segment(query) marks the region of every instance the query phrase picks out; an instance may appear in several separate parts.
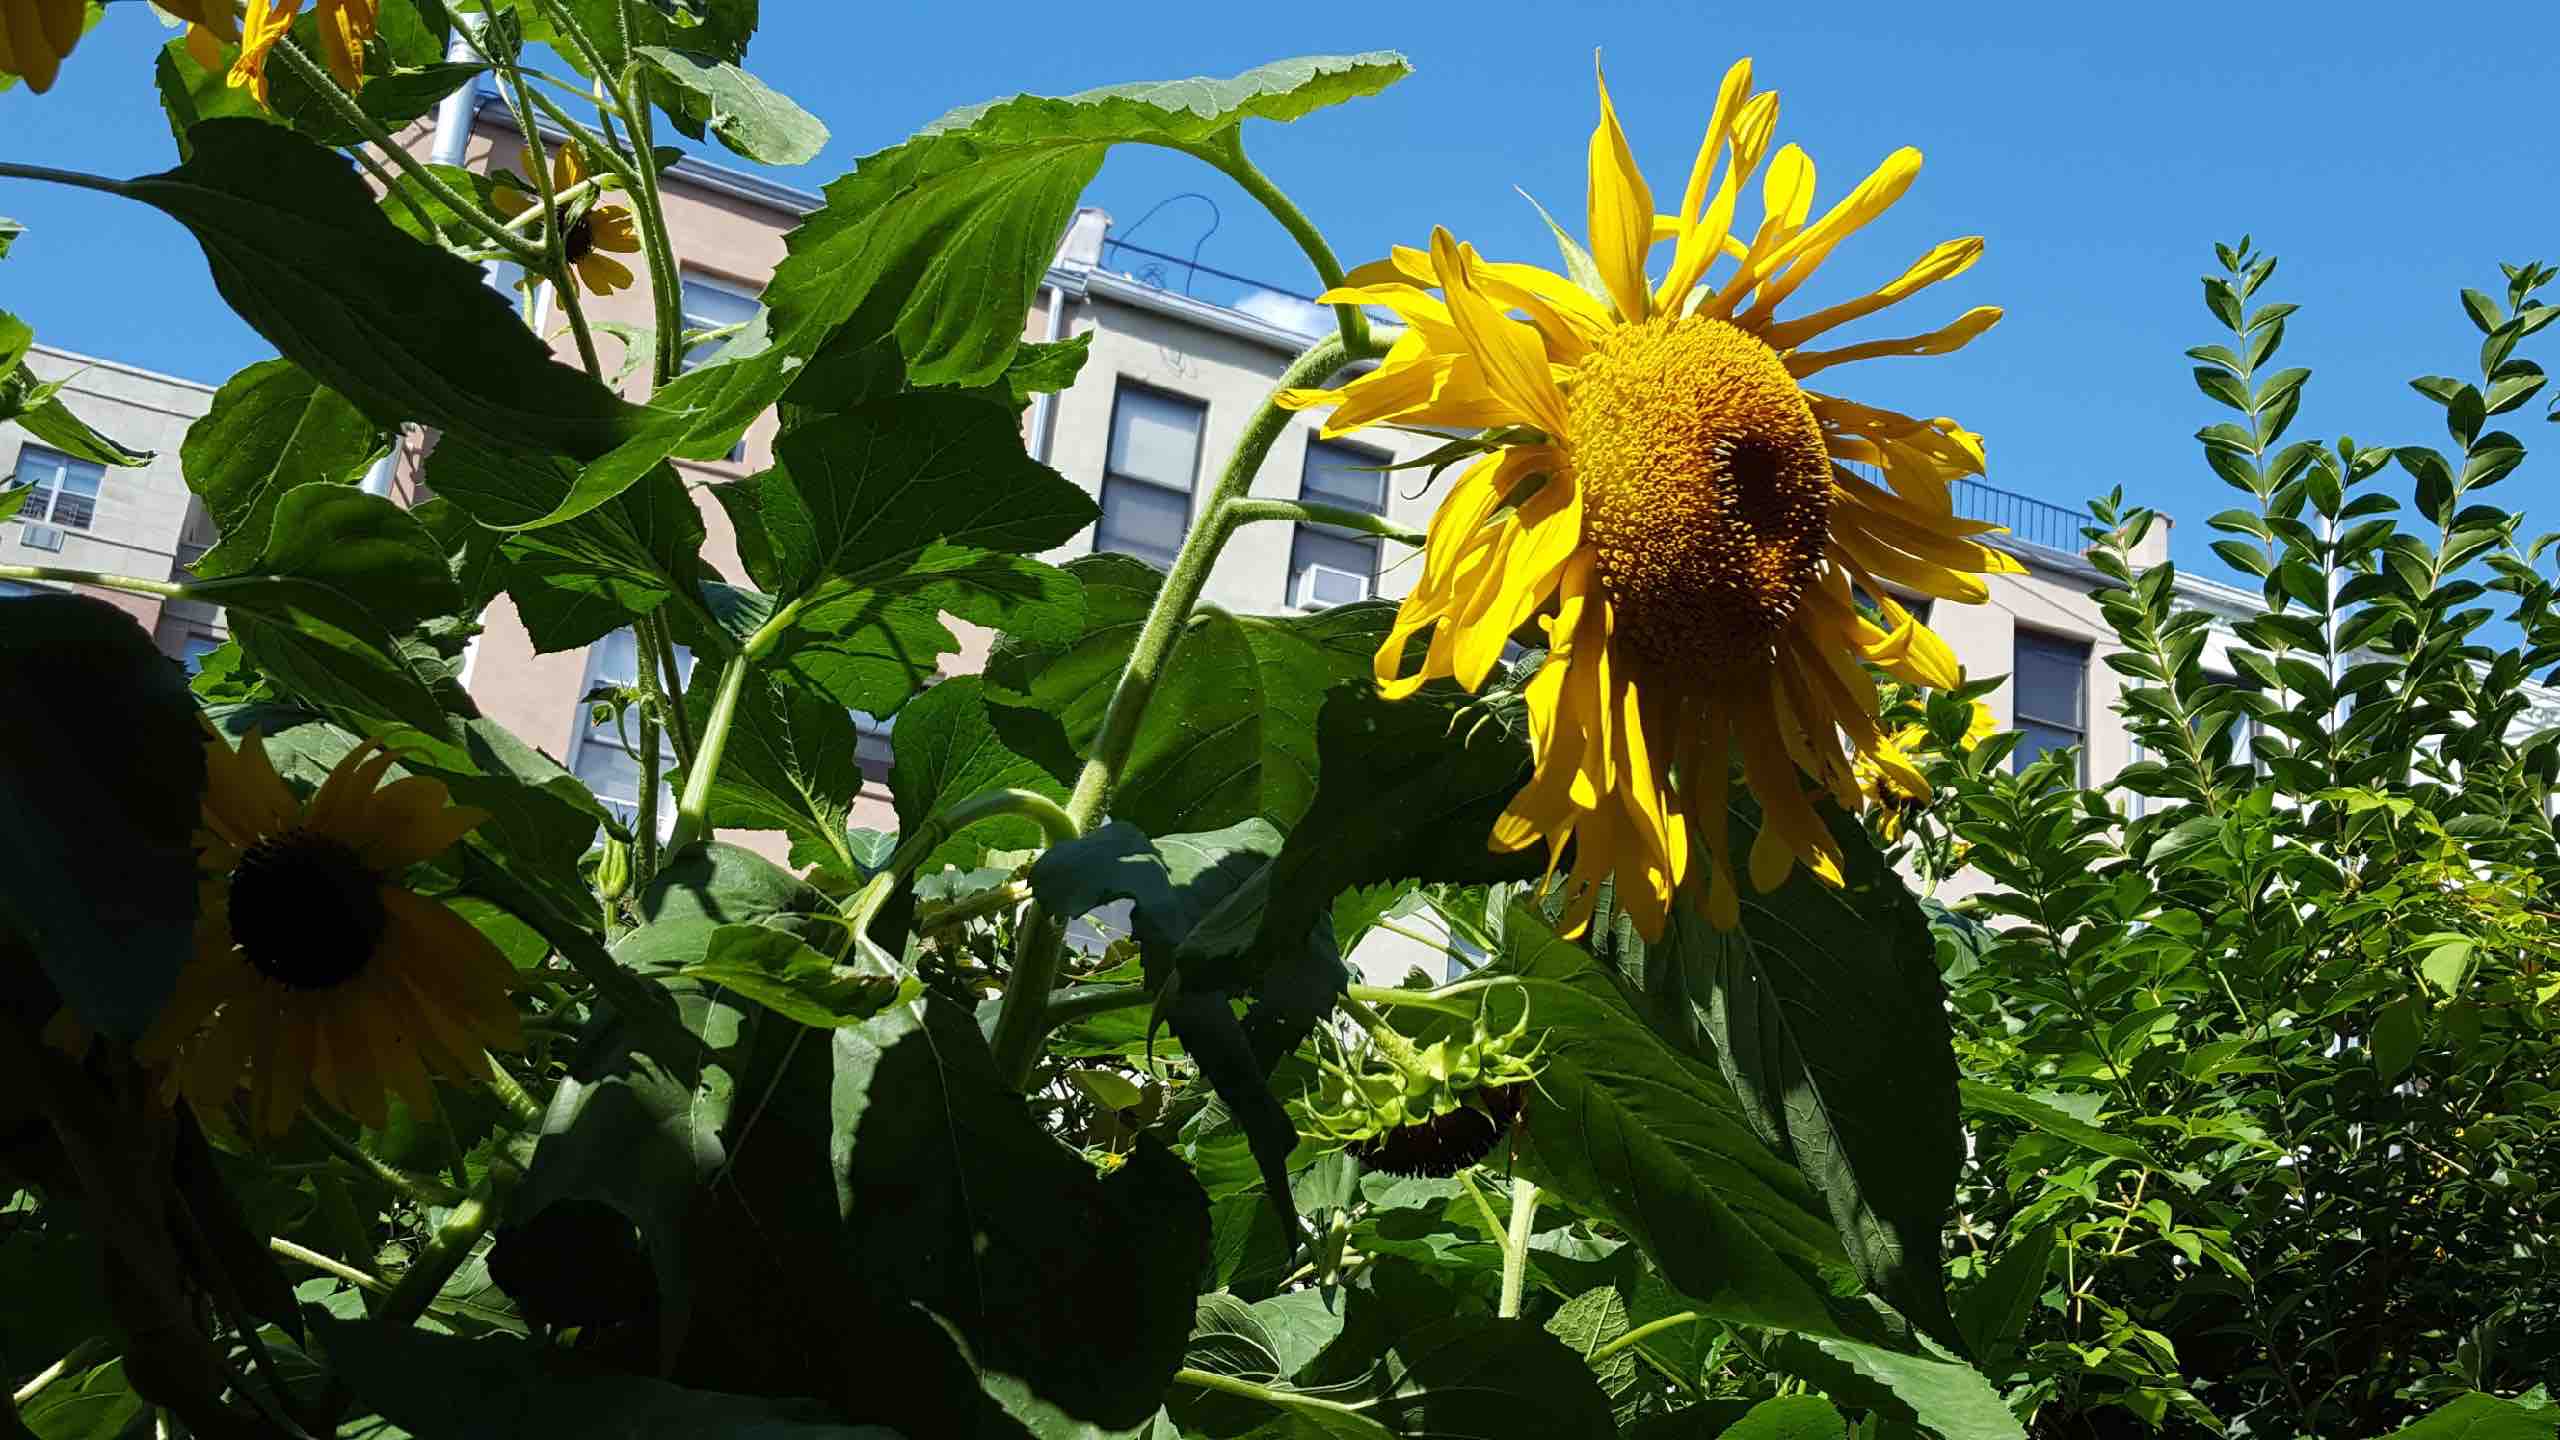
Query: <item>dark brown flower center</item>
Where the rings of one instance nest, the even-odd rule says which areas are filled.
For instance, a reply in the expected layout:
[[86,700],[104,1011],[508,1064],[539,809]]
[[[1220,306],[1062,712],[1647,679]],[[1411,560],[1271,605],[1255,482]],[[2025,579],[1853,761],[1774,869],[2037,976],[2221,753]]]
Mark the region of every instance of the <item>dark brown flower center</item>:
[[594,250],[594,216],[590,213],[581,217],[569,227],[563,238],[564,253],[567,260],[574,263],[587,257]]
[[294,829],[262,838],[246,852],[232,874],[228,892],[230,929],[242,955],[257,972],[292,989],[311,991],[330,989],[356,977],[370,962],[388,924],[378,878],[344,842],[308,829]]
[[1808,402],[1781,359],[1762,340],[1724,321],[1695,317],[1657,320],[1616,330],[1588,357],[1568,392],[1568,455],[1584,496],[1585,532],[1625,641],[1646,660],[1690,666],[1723,666],[1763,660],[1820,571],[1828,535],[1831,488],[1829,451]]

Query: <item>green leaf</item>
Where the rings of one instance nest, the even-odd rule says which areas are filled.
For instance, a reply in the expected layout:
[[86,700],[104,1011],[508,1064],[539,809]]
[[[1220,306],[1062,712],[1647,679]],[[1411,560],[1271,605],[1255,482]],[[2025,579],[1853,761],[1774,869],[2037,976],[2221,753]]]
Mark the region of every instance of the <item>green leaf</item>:
[[[1799,868],[1775,893],[1746,892],[1738,931],[1719,933],[1684,907],[1661,945],[1646,947],[1647,992],[1666,993],[1656,967],[1681,969],[1677,990],[1700,1008],[1715,1056],[1762,1140],[1795,1163],[1823,1197],[1844,1245],[1866,1283],[1921,1328],[1952,1342],[1939,1241],[1963,1156],[1955,1058],[1930,928],[1906,886],[1858,823],[1833,811],[1827,823],[1846,860],[1836,887]],[[1732,853],[1749,854],[1760,817],[1748,804],[1736,806]]]
[[412,420],[496,446],[529,446],[585,457],[601,454],[633,432],[643,415],[578,370],[558,364],[470,263],[418,242],[383,217],[371,192],[337,156],[272,125],[217,118],[190,130],[195,154],[176,169],[115,184],[115,192],[157,208],[188,227],[203,248],[222,297],[279,351],[386,428]]
[[1770,1152],[1751,1130],[1743,1102],[1713,1069],[1670,1046],[1635,1011],[1610,971],[1580,947],[1557,937],[1532,907],[1515,904],[1503,924],[1504,954],[1461,984],[1454,1006],[1472,1016],[1479,997],[1490,1007],[1486,1023],[1498,1033],[1516,1022],[1525,1006],[1531,1030],[1544,1036],[1543,1067],[1517,1134],[1547,1183],[1575,1208],[1623,1228],[1700,1312],[1735,1321],[1828,1333],[1866,1333],[1874,1324],[1839,1302],[1850,1266],[1823,1201],[1795,1170]]
[[193,844],[205,782],[203,738],[184,677],[126,612],[94,597],[48,594],[0,601],[0,690],[29,702],[0,707],[0,742],[13,762],[0,768],[0,860],[11,880],[0,891],[0,918],[40,959],[52,985],[82,1024],[126,1039],[139,1035],[159,1011],[190,954],[198,899]]
[[706,129],[733,153],[762,164],[784,166],[803,164],[815,158],[829,139],[827,127],[804,109],[734,63],[685,50],[641,44],[631,54],[664,83],[653,97],[685,134],[699,141]]
[[38,442],[75,457],[106,466],[137,467],[153,459],[151,452],[136,451],[104,435],[75,415],[59,397],[65,381],[41,382],[21,364],[12,370],[0,366],[0,420],[15,424]]
[[2025,1431],[1996,1390],[1978,1371],[1958,1360],[1931,1354],[1913,1354],[1830,1337],[1777,1336],[1763,1351],[1774,1370],[1802,1377],[1841,1404],[1867,1409],[1919,1426],[1947,1440],[2024,1440]]
[[547,1344],[506,1338],[469,1339],[374,1322],[324,1319],[314,1322],[334,1373],[368,1407],[418,1440],[685,1440],[714,1435],[742,1440],[898,1440],[893,1431],[845,1423],[820,1401],[715,1393],[635,1375],[581,1374],[549,1363]]
[[1496,855],[1487,844],[1494,822],[1527,778],[1529,755],[1515,701],[1471,697],[1438,687],[1392,703],[1378,697],[1372,685],[1356,682],[1330,691],[1318,717],[1319,784],[1311,804],[1264,880],[1236,896],[1182,948],[1184,983],[1209,988],[1247,989],[1274,955],[1284,954],[1342,890],[1395,878],[1470,884],[1536,877],[1544,861],[1534,854]]
[[[61,1377],[18,1409],[15,1417],[25,1433],[39,1440],[111,1440],[155,1430],[148,1418],[154,1407],[135,1391],[125,1374],[124,1361],[118,1359]],[[96,1284],[94,1275],[86,1283]]]
[[[418,68],[371,75],[353,97],[360,109],[393,134],[435,111],[445,97],[475,82],[487,68],[476,61],[453,62],[440,59]],[[268,68],[273,117],[316,143],[334,148],[359,144],[368,134],[342,118],[335,105],[327,102],[289,66],[277,65]],[[317,17],[295,26],[307,50],[317,54]]]
[[[858,756],[859,732],[845,708],[802,691],[781,688],[760,672],[746,676],[721,767],[711,786],[709,820],[713,826],[781,830],[819,845],[832,858],[841,844],[851,805],[866,781]],[[697,665],[684,702],[698,735],[707,723],[723,680],[723,666]],[[669,781],[681,792],[690,775],[689,766],[674,769]]]
[[1054,342],[1024,342],[1008,366],[1003,380],[1016,407],[1028,405],[1038,394],[1063,392],[1072,384],[1089,357],[1094,332],[1088,331]]
[[1569,1299],[1545,1323],[1545,1328],[1571,1351],[1593,1366],[1594,1376],[1605,1393],[1614,1397],[1628,1389],[1636,1379],[1637,1355],[1632,1347],[1619,1350],[1606,1358],[1594,1359],[1594,1352],[1625,1334],[1629,1327],[1626,1302],[1615,1286],[1602,1284]]
[[460,608],[460,593],[442,548],[411,513],[392,501],[330,480],[297,486],[274,501],[269,538],[257,556],[236,566],[242,575],[284,577],[317,583],[359,603],[376,622],[399,634],[432,617],[454,615]]
[[1970,1112],[1993,1114],[2024,1122],[2031,1127],[2097,1153],[2155,1170],[2166,1169],[2139,1143],[2082,1120],[2053,1105],[1983,1082],[1965,1079],[1958,1082],[1963,1107]]
[[1134,824],[1116,820],[1046,851],[1032,866],[1028,877],[1046,913],[1071,919],[1114,899],[1133,901],[1133,930],[1151,960],[1163,961],[1204,916],[1268,862],[1281,846],[1281,835],[1257,817],[1211,833],[1167,836],[1153,841]]
[[[633,5],[622,0],[566,0],[567,8],[596,45],[608,65],[618,71],[629,63],[633,51],[625,49],[626,29],[630,47],[679,46],[731,62],[742,61],[759,24],[759,0],[651,0]],[[528,14],[527,39],[548,40],[553,34],[548,18],[537,10]],[[562,52],[584,71],[583,59],[565,48]]]
[[378,429],[346,401],[285,359],[256,363],[229,379],[215,395],[210,410],[189,427],[180,455],[188,485],[203,501],[222,539],[192,567],[200,577],[215,578],[248,569],[266,547],[278,501],[287,492],[308,483],[352,483],[379,448]]
[[[999,788],[1027,788],[1063,802],[1068,791],[1036,763],[1008,750],[989,723],[978,676],[947,679],[910,703],[900,715],[889,780],[902,832],[911,834],[930,815],[979,794]],[[949,837],[919,864],[917,874],[929,874],[949,864],[969,869],[986,849],[1030,849],[1046,841],[1035,822],[1018,816],[998,816],[977,823]]]
[[1956,1320],[1973,1354],[1986,1358],[2017,1343],[2044,1288],[2059,1235],[2058,1226],[2046,1225],[2021,1236],[2013,1235],[2002,1248],[1989,1273],[1963,1295],[1956,1308]]
[[[701,587],[700,552],[705,536],[701,513],[673,467],[661,464],[605,504],[591,508],[573,522],[504,538],[507,584],[540,651],[582,648],[679,594],[695,594]],[[557,457],[504,452],[443,436],[428,464],[428,481],[436,493],[491,531],[513,531],[551,511],[576,485],[576,469]],[[689,606],[672,612],[680,625],[693,617]]]
[[2393,1432],[2385,1440],[2553,1440],[2558,1415],[2550,1408],[2530,1409],[2511,1400],[2479,1392],[2466,1393]]
[[921,989],[917,981],[858,971],[833,962],[793,934],[756,925],[730,925],[713,931],[703,958],[683,968],[683,976],[723,986],[807,1026],[835,1029],[867,1020],[892,1004],[914,999]]
[[1845,1440],[1847,1424],[1833,1403],[1818,1395],[1792,1395],[1760,1402],[1722,1433],[1722,1440]]
[[849,1136],[850,1165],[840,1182],[848,1253],[873,1294],[924,1308],[958,1330],[978,1367],[1020,1377],[1037,1395],[1074,1417],[1107,1426],[1136,1426],[1153,1414],[1178,1367],[1191,1329],[1197,1278],[1209,1259],[1207,1198],[1184,1164],[1146,1137],[1123,1166],[1104,1179],[1050,1136],[1000,1078],[974,1020],[959,1007],[931,995],[919,1005],[897,1007],[864,1025],[834,1032],[838,1115]]
[[0,216],[0,258],[6,258],[15,242],[26,233],[26,228],[22,223],[5,216]]
[[2407,1071],[2415,1060],[2422,1036],[2425,1003],[2416,995],[2406,995],[2382,1009],[2375,1018],[2371,1041],[2371,1051],[2378,1080],[2385,1086],[2395,1082]]

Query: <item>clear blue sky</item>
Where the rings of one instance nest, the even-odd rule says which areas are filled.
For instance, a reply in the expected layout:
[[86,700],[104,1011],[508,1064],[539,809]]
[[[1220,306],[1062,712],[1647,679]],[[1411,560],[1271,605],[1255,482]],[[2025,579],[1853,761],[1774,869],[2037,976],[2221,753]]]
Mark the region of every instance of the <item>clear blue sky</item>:
[[[1552,244],[1515,184],[1563,216],[1580,214],[1594,47],[1605,53],[1622,118],[1658,191],[1676,195],[1728,58],[1755,55],[1759,84],[1783,91],[1779,136],[1814,155],[1825,205],[1899,143],[1921,147],[1928,166],[1903,204],[1841,252],[1806,295],[1819,303],[1886,276],[1941,237],[1988,236],[1983,264],[1883,319],[1916,330],[1984,302],[2006,306],[2008,320],[1956,357],[1863,363],[1849,393],[1963,421],[1988,436],[1994,483],[2066,504],[2113,485],[2178,516],[2177,558],[2217,575],[2202,517],[2232,501],[2200,460],[2192,432],[2218,414],[2190,383],[2182,349],[2217,337],[2199,299],[2212,241],[2249,231],[2284,260],[2265,296],[2299,302],[2285,357],[2316,370],[2296,435],[2352,432],[2366,444],[2443,440],[2437,409],[2404,386],[2413,373],[2469,373],[2478,340],[2453,300],[2458,286],[2501,289],[2497,262],[2560,257],[2560,190],[2550,185],[2552,61],[2480,15],[2368,5],[1951,6],[1476,3],[1458,7],[1161,5],[975,6],[961,36],[945,6],[769,0],[750,65],[828,122],[836,138],[817,163],[779,177],[812,189],[950,107],[1003,94],[1233,71],[1291,54],[1401,48],[1418,73],[1380,97],[1249,134],[1251,150],[1356,262],[1445,224],[1490,254],[1551,262]],[[215,382],[264,353],[260,341],[218,305],[197,252],[174,225],[130,203],[19,182],[0,182],[0,211],[33,227],[0,271],[0,300],[52,343]],[[149,53],[162,34],[142,4],[116,3],[47,97],[0,94],[0,156],[121,174],[164,168],[175,157],[149,85]],[[1299,289],[1312,279],[1285,237],[1223,179],[1176,155],[1131,150],[1110,162],[1090,196],[1127,222],[1175,191],[1210,192],[1225,216],[1203,260]],[[2546,458],[2507,480],[2501,497],[2560,527]],[[1186,251],[1206,211],[1173,206],[1138,240]],[[2506,420],[2531,447],[2560,439],[2538,402]]]

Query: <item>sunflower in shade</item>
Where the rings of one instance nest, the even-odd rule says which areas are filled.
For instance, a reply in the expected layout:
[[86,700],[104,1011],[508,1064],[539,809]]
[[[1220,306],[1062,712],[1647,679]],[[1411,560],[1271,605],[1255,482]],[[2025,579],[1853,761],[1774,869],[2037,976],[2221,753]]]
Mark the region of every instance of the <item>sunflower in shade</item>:
[[[239,47],[227,66],[227,85],[247,89],[262,108],[271,105],[266,65],[275,47],[286,39],[302,9],[303,0],[248,0],[244,17],[230,0],[155,0],[164,11],[189,22],[186,40],[190,56],[207,71],[225,70],[225,54],[233,46]],[[350,93],[362,89],[364,50],[378,29],[380,0],[319,0],[314,11],[322,57],[336,82]]]
[[[1917,151],[1898,150],[1842,200],[1814,219],[1814,164],[1793,145],[1770,154],[1778,97],[1753,91],[1747,59],[1727,71],[1677,214],[1658,213],[1603,86],[1589,162],[1589,250],[1563,242],[1582,283],[1531,265],[1489,261],[1438,229],[1427,250],[1399,247],[1320,298],[1392,310],[1405,328],[1377,368],[1335,389],[1289,391],[1283,404],[1332,407],[1327,436],[1375,425],[1483,430],[1484,449],[1434,515],[1420,577],[1375,658],[1383,693],[1397,698],[1438,677],[1480,689],[1516,630],[1543,613],[1548,656],[1526,687],[1536,768],[1489,837],[1497,851],[1546,847],[1551,877],[1570,841],[1568,932],[1586,925],[1604,878],[1645,935],[1658,937],[1675,895],[1703,876],[1706,914],[1721,927],[1736,923],[1739,898],[1726,818],[1733,757],[1768,818],[1746,862],[1755,889],[1775,889],[1800,862],[1837,884],[1840,852],[1806,791],[1805,776],[1850,808],[1859,802],[1854,756],[1919,784],[1882,732],[1871,664],[1906,682],[1944,688],[1961,678],[1950,648],[1890,597],[1877,624],[1861,616],[1851,587],[1982,602],[1985,576],[2021,567],[1973,537],[1998,528],[1953,514],[1949,482],[1983,469],[1980,438],[1947,419],[1916,419],[1806,387],[1811,377],[1855,360],[1954,351],[2000,318],[1987,306],[1929,333],[1822,349],[1809,342],[1973,265],[1980,239],[1944,242],[1873,293],[1784,321],[1774,314],[1848,236],[1894,204],[1920,169]],[[1759,226],[1736,225],[1738,203],[1766,159]],[[1409,641],[1428,635],[1419,668],[1403,668]],[[1671,252],[1657,279],[1647,264],[1663,245]],[[1691,856],[1693,820],[1706,855]]]
[[[1925,721],[1903,726],[1885,738],[1876,755],[1859,754],[1852,766],[1860,791],[1876,814],[1879,833],[1888,843],[1898,838],[1910,816],[1930,800],[1934,791],[1920,774],[1914,757],[1932,747],[1935,739]],[[1957,744],[1968,752],[1999,731],[1999,722],[1989,707],[1978,700],[1970,702],[1967,727]],[[1882,757],[1888,754],[1897,762],[1889,765]]]
[[[577,283],[582,283],[589,292],[602,296],[630,286],[635,278],[629,268],[606,252],[637,254],[642,244],[631,212],[626,206],[588,203],[582,211],[574,201],[564,200],[571,218],[563,238],[564,253]],[[588,178],[576,144],[564,143],[554,152],[550,188],[555,197],[566,196]],[[502,180],[495,188],[491,198],[495,207],[511,219],[539,205],[539,199]],[[541,173],[536,157],[529,146],[519,153],[518,171],[529,177]]]
[[441,852],[488,817],[485,812],[451,805],[442,783],[419,775],[380,785],[393,757],[368,740],[341,759],[306,805],[284,784],[254,729],[235,752],[218,738],[207,741],[208,776],[198,843],[201,882],[195,954],[137,1053],[203,1110],[219,1108],[244,1086],[252,1128],[272,1135],[290,1127],[309,1094],[379,1129],[393,1093],[422,1113],[435,1107],[430,1073],[461,1079],[486,1075],[488,1049],[520,1046],[511,964],[479,931],[444,906],[398,885],[400,871]]

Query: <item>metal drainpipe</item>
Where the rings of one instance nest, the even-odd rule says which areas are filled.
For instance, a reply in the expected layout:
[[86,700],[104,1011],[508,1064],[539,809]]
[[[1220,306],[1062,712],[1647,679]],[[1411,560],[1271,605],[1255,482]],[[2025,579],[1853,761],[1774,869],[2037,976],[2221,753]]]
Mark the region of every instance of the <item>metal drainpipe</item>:
[[[440,103],[428,157],[431,163],[458,167],[464,160],[480,96],[476,82],[450,93]],[[397,470],[399,447],[395,440],[394,448],[367,471],[360,485],[367,493],[389,497]],[[458,30],[449,40],[446,60],[464,64],[475,58],[476,52]],[[456,24],[476,26],[480,21],[478,16],[456,16]]]
[[[1035,397],[1031,420],[1032,458],[1043,463],[1047,462],[1051,448],[1050,423],[1054,408],[1055,394],[1044,392]],[[1065,295],[1061,288],[1053,284],[1045,287],[1049,300],[1045,340],[1053,345],[1063,337]]]

